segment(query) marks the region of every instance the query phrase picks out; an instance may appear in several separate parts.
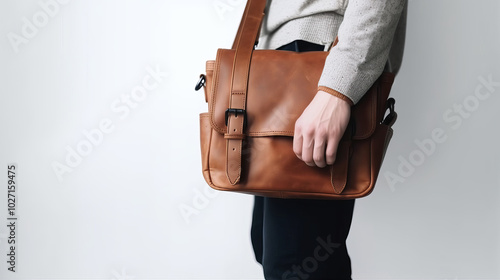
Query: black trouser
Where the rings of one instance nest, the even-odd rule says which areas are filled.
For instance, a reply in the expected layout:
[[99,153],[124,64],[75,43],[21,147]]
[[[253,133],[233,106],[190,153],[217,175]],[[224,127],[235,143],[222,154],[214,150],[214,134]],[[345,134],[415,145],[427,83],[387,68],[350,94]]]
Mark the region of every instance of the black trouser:
[[[348,235],[351,223],[354,205],[354,200],[322,200],[288,199],[271,198],[255,196],[251,234],[252,243],[256,259],[263,267],[264,275],[267,280],[277,280],[288,279],[292,280],[305,279],[311,280],[318,279],[351,279],[351,265],[345,242]],[[323,46],[303,41],[296,41],[277,49],[299,51],[324,50]]]

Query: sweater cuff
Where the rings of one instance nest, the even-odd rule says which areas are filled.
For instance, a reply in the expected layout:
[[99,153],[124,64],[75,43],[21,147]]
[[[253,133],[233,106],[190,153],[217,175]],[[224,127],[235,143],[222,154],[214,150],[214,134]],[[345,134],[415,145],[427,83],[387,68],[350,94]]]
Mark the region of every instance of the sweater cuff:
[[354,102],[348,97],[339,92],[328,87],[323,86],[319,86],[318,89],[319,92],[320,90],[328,93],[345,101],[351,106],[355,105],[354,104]]

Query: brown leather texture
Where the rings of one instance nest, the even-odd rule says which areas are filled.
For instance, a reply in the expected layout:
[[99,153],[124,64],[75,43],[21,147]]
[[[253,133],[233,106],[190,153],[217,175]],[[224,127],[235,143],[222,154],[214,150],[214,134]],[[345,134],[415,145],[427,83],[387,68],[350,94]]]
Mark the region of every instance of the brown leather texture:
[[[391,127],[382,123],[388,97],[394,78],[392,73],[383,73],[351,111],[351,121],[339,145],[336,162],[331,166],[323,168],[308,166],[294,154],[292,147],[295,122],[316,94],[327,52],[297,52],[272,50],[253,50],[253,45],[262,19],[263,1],[249,0],[232,49],[219,49],[215,61],[207,61],[205,90],[208,112],[200,114],[200,137],[203,175],[207,183],[214,189],[281,198],[334,199],[351,199],[366,196],[372,192],[388,145],[393,133]],[[243,110],[247,113],[226,113],[227,108]]]

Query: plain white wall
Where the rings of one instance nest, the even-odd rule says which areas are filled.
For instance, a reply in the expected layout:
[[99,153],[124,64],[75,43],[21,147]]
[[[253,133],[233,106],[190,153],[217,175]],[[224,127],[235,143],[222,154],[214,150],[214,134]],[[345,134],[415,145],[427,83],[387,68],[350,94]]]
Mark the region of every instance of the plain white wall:
[[[215,58],[216,48],[230,48],[244,5],[242,0],[179,1],[153,0],[5,1],[0,2],[0,136],[0,193],[0,279],[65,278],[126,279],[263,279],[260,267],[254,260],[249,234],[253,201],[251,196],[211,191],[202,179],[199,152],[198,113],[207,111],[202,93],[193,90],[199,74],[203,73],[205,61]],[[407,42],[403,67],[392,90],[399,116],[394,136],[373,195],[357,201],[351,233],[348,241],[355,279],[500,279],[500,155],[498,126],[500,94],[500,20],[500,1],[446,0],[436,1],[410,0]],[[9,163],[17,163],[17,183],[16,274],[7,270],[7,170]],[[70,151],[79,149],[87,154],[78,160]],[[58,178],[53,166],[67,165]],[[432,134],[442,133],[432,149]],[[415,142],[425,142],[429,150],[423,151]],[[496,83],[489,87],[481,87],[489,78]],[[475,98],[476,89],[487,97]],[[461,103],[465,107],[461,116],[457,111]],[[86,134],[94,135],[92,144]],[[43,8],[49,2],[57,4]]]

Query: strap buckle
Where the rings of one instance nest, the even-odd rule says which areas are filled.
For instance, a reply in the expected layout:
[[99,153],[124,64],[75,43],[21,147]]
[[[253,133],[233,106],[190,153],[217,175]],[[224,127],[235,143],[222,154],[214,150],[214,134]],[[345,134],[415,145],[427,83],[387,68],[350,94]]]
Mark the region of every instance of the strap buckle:
[[204,85],[205,87],[206,81],[206,77],[203,73],[202,75],[201,73],[200,78],[198,82],[195,87],[195,91],[196,91],[200,90]]
[[247,117],[246,112],[244,109],[240,109],[228,108],[225,112],[225,124],[227,127],[228,123],[229,113],[231,113],[235,115],[237,118],[238,114],[244,115],[243,116],[244,120],[243,121],[243,128],[246,128],[247,122]]
[[389,98],[386,103],[386,106],[389,111],[388,115],[386,116],[382,122],[383,124],[392,126],[393,122],[394,123],[397,116],[397,115],[394,108],[395,103],[395,99],[393,98]]

